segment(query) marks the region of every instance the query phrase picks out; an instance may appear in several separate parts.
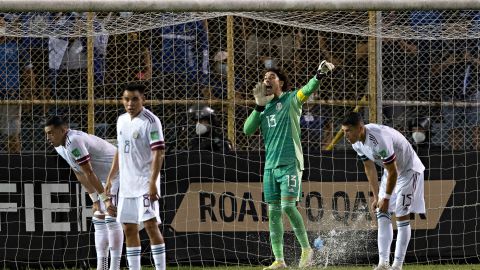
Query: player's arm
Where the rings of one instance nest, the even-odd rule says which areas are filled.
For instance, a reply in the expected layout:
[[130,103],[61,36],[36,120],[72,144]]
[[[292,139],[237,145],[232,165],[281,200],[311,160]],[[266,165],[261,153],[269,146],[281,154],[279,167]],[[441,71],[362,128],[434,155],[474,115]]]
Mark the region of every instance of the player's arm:
[[307,84],[297,91],[297,99],[300,104],[302,104],[307,101],[309,97],[313,92],[317,90],[320,84],[320,82],[326,75],[326,74],[334,69],[334,65],[325,60],[320,63],[320,64],[319,68],[318,68],[316,76],[310,80]]
[[87,192],[92,201],[92,209],[93,213],[94,213],[100,210],[100,207],[99,200],[97,192],[95,192],[95,189],[88,180],[86,176],[81,172],[74,171],[75,174],[78,181],[80,182]]
[[261,116],[260,118],[261,111],[258,110],[257,107],[256,107],[249,116],[246,120],[244,124],[243,131],[245,135],[249,136],[253,134],[259,128],[261,121]]
[[110,193],[110,189],[114,180],[118,174],[119,170],[118,153],[118,149],[117,149],[113,158],[111,166],[107,179],[105,189],[106,193],[108,194]]
[[378,139],[379,145],[379,149],[378,154],[382,159],[384,167],[387,171],[387,175],[385,193],[384,197],[379,199],[378,207],[381,212],[387,212],[389,203],[390,197],[394,190],[397,180],[398,175],[397,171],[396,160],[396,155],[393,148],[393,143],[392,138],[386,137],[379,137]]
[[274,98],[274,94],[267,96],[266,91],[265,84],[261,82],[258,82],[253,90],[253,97],[254,95],[256,105],[255,108],[246,120],[243,127],[243,132],[248,136],[252,135],[259,127],[261,123],[261,114],[265,109],[266,104]]
[[150,200],[155,201],[153,200],[158,200],[158,194],[157,185],[156,185],[159,178],[160,172],[161,167],[162,169],[165,154],[165,150],[163,149],[155,149],[157,150],[152,150],[152,162],[151,167],[150,188],[150,192],[149,197],[150,195]]
[[99,194],[104,193],[104,189],[102,184],[95,173],[94,172],[90,162],[86,161],[80,165],[80,168],[82,172],[82,174],[86,179],[86,180]]
[[393,192],[396,184],[398,175],[396,163],[394,159],[390,163],[386,164],[384,162],[384,166],[388,173],[387,178],[385,194],[386,193],[387,200],[389,198]]
[[160,120],[156,117],[154,122],[147,126],[147,134],[149,134],[148,138],[150,147],[152,153],[152,157],[151,172],[149,184],[149,196],[151,201],[158,200],[159,196],[157,186],[157,182],[159,178],[160,174],[160,170],[162,167],[165,154],[165,145],[162,126]]
[[83,174],[84,173],[74,171],[75,174],[77,179],[82,185],[89,194],[93,194],[95,193],[95,189],[89,182]]
[[363,161],[365,173],[367,176],[371,191],[373,192],[374,201],[376,202],[378,199],[379,187],[378,180],[378,176],[376,166],[374,162],[368,159]]
[[87,182],[94,188],[99,195],[99,197],[104,203],[109,204],[110,199],[106,194],[103,185],[94,172],[90,162],[87,159],[87,161],[79,165],[82,172],[82,174],[86,181]]

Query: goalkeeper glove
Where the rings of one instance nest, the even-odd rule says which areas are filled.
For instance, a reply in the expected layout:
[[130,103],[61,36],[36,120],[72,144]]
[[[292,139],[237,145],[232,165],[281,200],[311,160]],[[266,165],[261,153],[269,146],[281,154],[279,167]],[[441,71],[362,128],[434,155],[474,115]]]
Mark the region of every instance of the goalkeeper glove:
[[253,94],[257,105],[255,109],[260,112],[264,110],[267,103],[271,101],[274,97],[274,94],[273,94],[266,96],[266,87],[264,83],[260,82],[259,81],[253,90]]
[[325,60],[323,60],[320,64],[317,70],[316,78],[317,80],[321,80],[328,72],[332,71],[335,67],[332,63],[328,62]]

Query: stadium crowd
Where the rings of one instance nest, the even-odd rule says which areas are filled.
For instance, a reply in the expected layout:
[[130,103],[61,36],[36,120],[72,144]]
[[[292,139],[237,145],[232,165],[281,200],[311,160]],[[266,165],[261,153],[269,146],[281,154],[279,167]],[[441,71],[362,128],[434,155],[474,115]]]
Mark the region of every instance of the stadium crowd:
[[[163,121],[168,152],[191,149],[191,139],[198,139],[197,123],[188,112],[192,105],[217,100],[234,99],[238,101],[235,113],[235,119],[246,119],[249,107],[240,106],[242,100],[253,100],[251,91],[258,80],[259,71],[274,67],[282,68],[290,75],[292,88],[301,86],[314,72],[320,60],[325,58],[337,67],[330,77],[322,82],[321,91],[311,97],[304,108],[300,123],[304,130],[302,140],[308,141],[308,151],[324,151],[339,129],[343,112],[352,110],[351,106],[320,105],[319,100],[361,100],[368,92],[368,37],[334,32],[324,32],[279,25],[272,23],[241,18],[234,24],[234,96],[227,95],[227,77],[226,18],[219,18],[168,25],[143,31],[110,33],[105,28],[104,22],[114,17],[118,20],[129,20],[133,13],[98,13],[93,25],[98,34],[93,39],[95,99],[118,99],[123,85],[130,82],[140,82],[147,86],[146,99],[172,101],[150,107]],[[18,153],[22,148],[27,151],[45,149],[41,119],[48,114],[61,114],[67,116],[72,128],[87,130],[86,107],[77,101],[87,98],[87,38],[74,32],[85,23],[86,14],[72,12],[68,13],[53,13],[3,14],[0,18],[0,70],[1,99],[7,100],[44,99],[58,101],[70,101],[67,106],[63,103],[38,105],[1,105],[0,150]],[[480,58],[477,39],[414,40],[385,38],[382,43],[382,74],[383,123],[400,130],[419,149],[477,150],[480,146],[480,116],[477,106],[469,106],[479,101],[478,77]],[[448,25],[444,12],[426,11],[412,11],[406,23],[413,31],[437,31],[440,36]],[[121,110],[117,106],[95,105],[96,134],[103,138],[114,138],[114,124]],[[10,35],[12,28],[52,27],[49,37],[17,37]],[[211,105],[217,134],[227,134],[226,106],[215,104]],[[245,150],[259,147],[259,142],[248,142],[241,132],[241,121],[237,121],[235,150]],[[479,31],[480,16],[473,16],[464,31]],[[70,33],[68,37],[54,35],[57,30]],[[398,23],[393,11],[385,18]],[[335,147],[349,147],[341,142]],[[177,101],[191,100],[185,104]]]

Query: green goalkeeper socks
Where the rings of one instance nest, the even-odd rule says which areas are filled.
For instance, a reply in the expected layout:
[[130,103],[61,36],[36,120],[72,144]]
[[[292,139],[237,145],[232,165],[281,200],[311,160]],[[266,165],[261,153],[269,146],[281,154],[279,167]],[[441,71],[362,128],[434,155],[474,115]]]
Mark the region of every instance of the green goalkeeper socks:
[[303,219],[296,206],[296,202],[292,200],[293,201],[287,200],[281,200],[281,207],[288,217],[293,230],[302,248],[303,249],[310,248],[310,246],[304,224]]
[[282,217],[282,210],[281,206],[278,202],[276,203],[269,203],[269,221],[270,237],[272,248],[276,261],[284,261],[283,246],[283,237],[284,231]]

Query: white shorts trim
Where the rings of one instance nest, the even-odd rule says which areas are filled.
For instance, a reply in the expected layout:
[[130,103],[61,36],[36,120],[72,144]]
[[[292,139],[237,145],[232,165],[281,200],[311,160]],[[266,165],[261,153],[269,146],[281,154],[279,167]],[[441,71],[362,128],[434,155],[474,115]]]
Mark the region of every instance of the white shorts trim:
[[144,196],[128,198],[123,197],[119,197],[117,212],[117,221],[121,223],[125,223],[140,224],[144,222],[153,218],[156,218],[158,224],[161,224],[161,221],[159,213],[159,205],[158,200],[152,203],[148,197],[148,195],[142,195]]
[[[419,173],[409,169],[407,172],[398,176],[396,185],[390,199],[388,211],[390,212],[394,212],[396,217],[399,217],[407,215],[411,213],[425,213],[424,186],[424,173]],[[382,177],[378,196],[381,200],[385,195],[387,175],[386,170]]]

